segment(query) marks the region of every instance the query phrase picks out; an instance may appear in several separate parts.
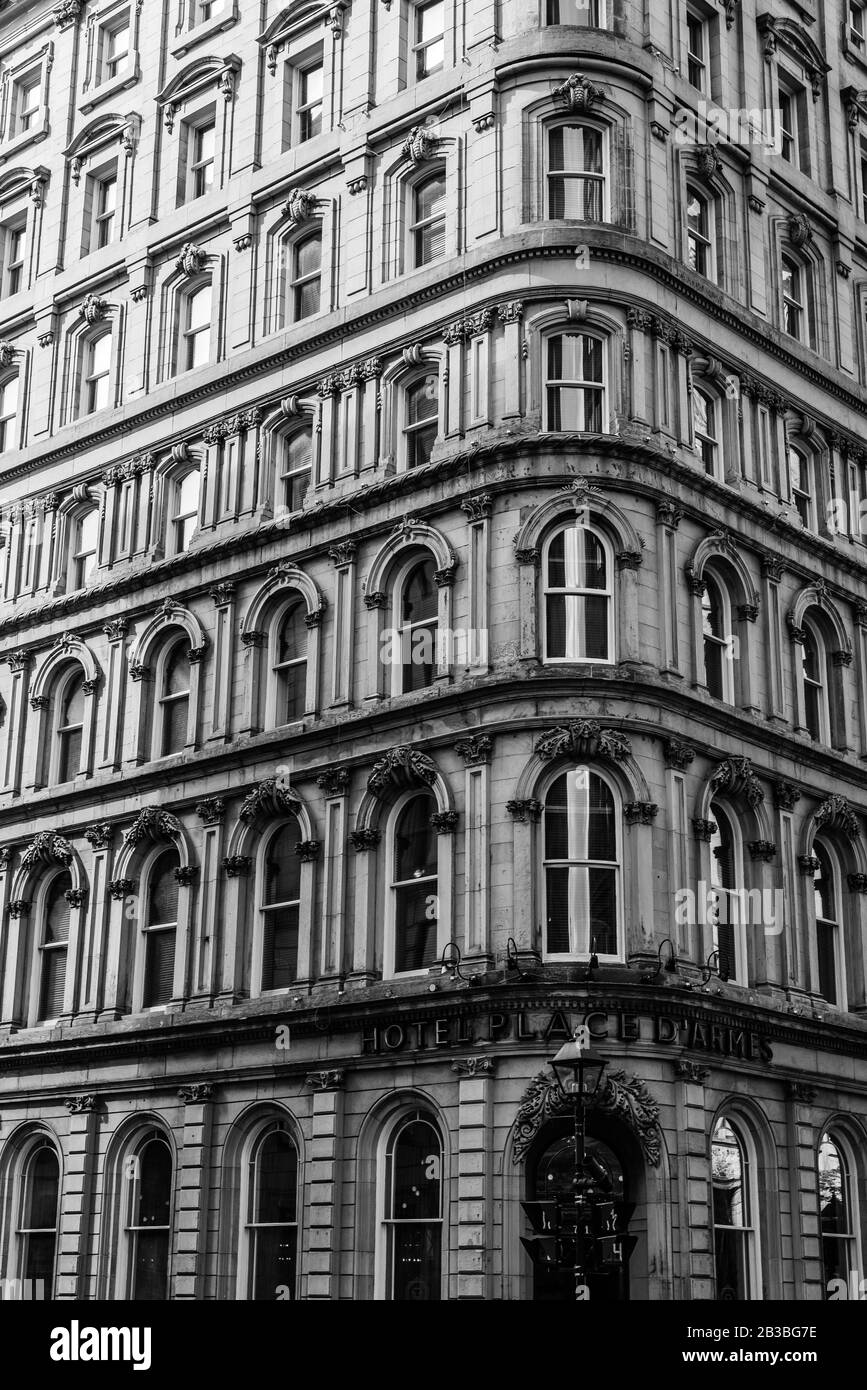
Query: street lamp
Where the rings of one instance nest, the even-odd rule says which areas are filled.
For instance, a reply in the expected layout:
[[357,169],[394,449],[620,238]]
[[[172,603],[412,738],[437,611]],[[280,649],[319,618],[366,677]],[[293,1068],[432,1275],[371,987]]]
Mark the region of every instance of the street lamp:
[[589,1051],[589,1031],[585,1025],[577,1028],[572,1038],[565,1042],[551,1062],[559,1090],[564,1099],[572,1099],[574,1122],[574,1155],[573,1188],[575,1212],[575,1300],[582,1299],[584,1276],[581,1240],[587,1229],[586,1217],[590,1191],[596,1184],[596,1180],[587,1174],[585,1156],[586,1112],[598,1092],[607,1060]]

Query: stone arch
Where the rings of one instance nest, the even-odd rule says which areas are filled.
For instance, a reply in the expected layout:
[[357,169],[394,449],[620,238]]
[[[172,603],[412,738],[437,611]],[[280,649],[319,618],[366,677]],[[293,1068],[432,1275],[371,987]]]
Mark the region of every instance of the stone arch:
[[825,587],[824,583],[819,582],[802,587],[796,595],[789,613],[790,629],[803,629],[804,619],[809,609],[813,607],[818,608],[832,628],[838,643],[838,650],[842,652],[851,652],[853,648],[852,640],[837,604]]
[[780,1191],[779,1186],[780,1162],[779,1147],[771,1123],[762,1108],[750,1097],[739,1094],[723,1098],[710,1115],[707,1139],[708,1169],[708,1206],[712,1213],[710,1185],[710,1164],[712,1137],[719,1118],[731,1118],[746,1131],[748,1140],[754,1151],[758,1170],[756,1177],[757,1208],[753,1226],[759,1233],[761,1262],[759,1270],[760,1284],[767,1288],[770,1299],[782,1297],[779,1264],[772,1256],[780,1247]]
[[596,480],[579,477],[566,482],[555,495],[547,498],[534,507],[514,537],[514,547],[516,555],[539,548],[547,530],[558,522],[568,517],[570,511],[577,514],[588,513],[607,522],[614,533],[619,553],[639,557],[643,554],[644,543],[636,528],[624,511]]

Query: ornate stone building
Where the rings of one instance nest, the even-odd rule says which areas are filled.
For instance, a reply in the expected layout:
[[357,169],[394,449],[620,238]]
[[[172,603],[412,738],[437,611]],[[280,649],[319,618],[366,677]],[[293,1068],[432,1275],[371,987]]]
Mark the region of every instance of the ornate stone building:
[[558,1190],[572,1160],[546,1061],[582,1020],[608,1064],[588,1138],[611,1189],[633,1206],[629,1270],[592,1277],[590,1298],[820,1298],[860,1278],[867,1206],[867,573],[864,429],[867,400],[867,29],[862,4],[808,0],[584,0],[303,0],[285,7],[228,0],[7,0],[0,8],[0,715],[0,1276],[59,1299],[547,1299],[571,1295],[524,1254],[521,1200]]

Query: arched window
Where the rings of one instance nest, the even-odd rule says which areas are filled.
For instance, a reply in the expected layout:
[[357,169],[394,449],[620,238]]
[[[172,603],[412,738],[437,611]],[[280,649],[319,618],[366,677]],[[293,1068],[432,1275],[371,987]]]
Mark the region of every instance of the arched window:
[[321,296],[322,236],[320,229],[294,241],[291,250],[292,266],[289,287],[289,298],[287,320],[295,322],[319,312]]
[[296,978],[298,959],[301,865],[296,849],[298,842],[298,826],[293,822],[277,829],[268,841],[264,859],[262,910],[263,917],[262,948],[262,991],[287,988]]
[[61,872],[50,881],[43,902],[40,928],[38,980],[38,998],[37,1021],[54,1020],[62,1016],[70,922],[70,906],[65,893],[73,887],[69,872]]
[[178,882],[175,871],[179,866],[177,851],[171,848],[160,853],[151,866],[147,875],[146,912],[143,930],[145,938],[144,955],[143,1008],[167,1004],[173,996],[173,986],[178,913]]
[[445,55],[445,9],[444,0],[427,0],[427,3],[417,3],[414,7],[414,31],[412,45],[414,58],[415,80],[419,81],[443,70]]
[[547,131],[547,183],[548,201],[547,216],[552,219],[567,219],[594,222],[604,221],[607,215],[607,135],[601,128],[586,124],[559,124]]
[[391,917],[393,924],[390,943],[393,966],[385,974],[398,974],[423,970],[437,961],[438,881],[438,860],[437,835],[430,820],[436,809],[436,800],[430,792],[422,792],[411,796],[401,804],[393,819],[392,842],[390,848],[391,870]]
[[810,530],[815,530],[815,492],[813,480],[813,460],[799,449],[790,445],[788,449],[788,465],[790,496],[804,527]]
[[178,371],[187,371],[206,365],[210,357],[212,311],[212,285],[209,281],[193,287],[182,296],[180,308],[181,320],[178,359]]
[[[824,1132],[821,1138],[818,1151],[817,1173],[825,1291],[826,1299],[831,1292],[849,1297],[850,1271],[859,1269],[855,1192],[845,1151],[842,1145],[832,1133]],[[843,1281],[843,1289],[832,1288],[832,1281]]]
[[706,475],[722,480],[723,475],[722,439],[720,402],[711,392],[694,383],[692,393],[693,426],[696,449],[702,460]]
[[829,694],[831,683],[830,666],[824,636],[814,624],[805,621],[803,628],[804,635],[802,669],[806,729],[814,741],[826,744],[831,743],[831,728]]
[[15,1277],[24,1282],[23,1296],[30,1299],[53,1299],[60,1188],[60,1162],[56,1151],[47,1139],[40,1139],[26,1154],[22,1163],[15,1228],[16,1258],[13,1266],[16,1270]]
[[164,646],[157,665],[157,682],[156,757],[162,757],[179,752],[186,746],[188,735],[191,673],[190,662],[190,646],[188,638],[185,634]]
[[783,254],[781,262],[782,304],[782,325],[784,332],[806,345],[815,346],[815,309],[812,268],[789,255]]
[[81,770],[85,700],[83,671],[76,665],[59,681],[54,700],[56,722],[55,733],[55,777],[51,780],[61,783],[72,781]]
[[733,703],[733,641],[730,600],[726,585],[709,572],[704,575],[705,589],[702,601],[704,671],[705,684],[711,696],[729,703]]
[[247,1250],[241,1264],[246,1272],[246,1284],[242,1296],[252,1300],[296,1299],[297,1290],[298,1188],[298,1156],[295,1143],[285,1127],[278,1121],[259,1135],[250,1153],[247,1180],[247,1206],[244,1229]]
[[564,333],[551,336],[547,341],[546,406],[546,428],[550,430],[605,432],[607,420],[606,393],[606,360],[605,345],[600,338],[584,333]]
[[549,662],[611,662],[614,654],[614,625],[613,556],[610,544],[603,534],[590,526],[570,524],[556,531],[545,544],[543,565],[545,602],[544,661]]
[[585,766],[564,771],[553,782],[545,795],[543,833],[545,922],[544,957],[554,959],[565,956],[587,958],[592,954],[610,961],[620,959],[621,877],[621,812],[619,795],[603,776]]
[[275,727],[301,719],[305,711],[306,701],[308,632],[305,620],[307,607],[299,594],[282,612],[275,625],[272,641],[272,669],[275,686]]
[[430,462],[438,431],[439,409],[439,379],[434,371],[406,386],[404,394],[405,410],[404,433],[404,447],[405,465],[407,469],[418,467]]
[[692,269],[711,280],[716,280],[716,241],[714,202],[692,185],[688,184],[686,190],[686,227],[687,261]]
[[814,899],[819,978],[819,991],[828,1003],[845,1008],[847,1003],[843,922],[843,905],[841,875],[836,855],[831,848],[818,841],[814,844],[813,855],[820,866],[814,870]]
[[276,509],[295,513],[301,510],[311,482],[313,444],[311,427],[307,425],[279,439],[278,444],[278,468]]
[[0,388],[0,453],[18,447],[18,436],[17,425],[19,398],[19,379],[17,374],[7,378]]
[[127,1298],[136,1301],[165,1301],[169,1294],[169,1261],[171,1241],[171,1210],[173,1165],[171,1152],[165,1138],[153,1132],[128,1160],[125,1175],[129,1191],[125,1231],[127,1246],[128,1283]]
[[408,185],[409,208],[408,215],[409,244],[407,259],[410,268],[419,268],[443,257],[446,249],[446,169],[442,167]]
[[755,1227],[755,1178],[751,1153],[740,1130],[728,1118],[720,1117],[713,1130],[711,1154],[716,1290],[716,1300],[746,1301],[759,1296],[758,1281],[757,1235]]
[[442,1299],[443,1189],[443,1144],[438,1128],[422,1111],[402,1119],[394,1126],[385,1149],[384,1202],[380,1225],[381,1239],[377,1263],[381,1297],[395,1301],[438,1301]]
[[79,413],[84,416],[108,407],[110,401],[110,380],[112,341],[111,332],[104,332],[98,336],[84,339],[81,349],[81,368],[82,380]]
[[169,553],[173,555],[181,554],[188,550],[191,539],[198,526],[201,483],[201,476],[198,468],[193,468],[170,481],[169,524]]
[[719,803],[713,802],[710,809],[710,815],[715,827],[711,837],[711,885],[715,895],[715,904],[712,909],[715,948],[719,951],[718,967],[720,978],[725,981],[730,979],[740,984],[747,984],[747,961],[745,921],[746,909],[743,891],[743,866],[741,838],[732,817]]
[[77,515],[72,522],[70,589],[75,590],[84,589],[96,567],[99,529],[99,512],[96,507]]
[[394,693],[403,693],[428,687],[433,683],[436,666],[436,648],[438,624],[438,592],[434,578],[436,565],[433,557],[429,555],[411,564],[395,583],[395,613],[398,620],[399,646],[400,660],[394,664]]

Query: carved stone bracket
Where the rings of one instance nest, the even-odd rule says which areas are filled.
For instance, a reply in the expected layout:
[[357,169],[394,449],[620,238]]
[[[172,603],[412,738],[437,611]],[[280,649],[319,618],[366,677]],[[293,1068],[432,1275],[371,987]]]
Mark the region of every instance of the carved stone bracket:
[[695,758],[695,751],[691,746],[677,739],[667,739],[664,744],[663,749],[666,766],[679,771],[685,771]]
[[799,871],[805,875],[813,875],[820,870],[821,864],[818,858],[812,855],[799,855],[798,862]]
[[248,874],[253,859],[249,856],[235,855],[222,858],[222,864],[227,877],[237,877]]
[[701,842],[709,843],[717,828],[716,823],[711,820],[697,818],[692,819],[692,826],[695,838]]
[[518,823],[525,823],[529,820],[537,823],[540,819],[544,808],[541,801],[534,799],[511,800],[506,803],[506,812]]
[[802,795],[800,788],[790,783],[778,780],[773,783],[774,803],[779,809],[792,811]]
[[602,729],[597,721],[573,721],[568,726],[560,726],[543,734],[536,744],[535,750],[543,760],[547,761],[559,756],[571,756],[583,759],[604,756],[619,762],[631,754],[631,744],[626,737],[610,729]]
[[300,809],[300,803],[289,795],[283,787],[279,785],[276,778],[270,778],[262,781],[248,793],[243,802],[238,817],[248,824],[259,818],[267,819],[290,814],[296,814]]
[[735,798],[743,799],[753,809],[764,800],[764,792],[755,774],[750,759],[743,757],[731,757],[720,762],[709,779],[710,785],[714,790],[723,791]]
[[98,1102],[97,1094],[89,1093],[76,1096],[72,1096],[64,1099],[64,1103],[70,1115],[91,1113],[96,1110]]
[[430,819],[430,824],[437,834],[452,834],[456,830],[459,820],[459,813],[455,810],[447,810],[433,813]]
[[113,826],[107,822],[100,822],[87,827],[84,832],[84,836],[95,851],[109,848],[113,834]]
[[435,782],[437,777],[436,765],[431,758],[407,745],[401,745],[391,750],[376,763],[368,778],[367,787],[375,795],[380,795],[387,785],[405,785],[420,781],[429,786]]
[[855,812],[846,798],[838,794],[832,794],[821,805],[815,815],[815,821],[816,827],[831,826],[841,830],[851,841],[860,838],[861,832]]
[[210,1101],[213,1097],[213,1083],[192,1083],[178,1087],[177,1095],[187,1104],[200,1104]]
[[695,1084],[704,1084],[710,1075],[709,1069],[703,1067],[697,1063],[683,1059],[677,1059],[674,1064],[675,1075],[682,1080]]
[[859,872],[847,874],[847,886],[851,892],[867,893],[867,874]]
[[342,768],[334,768],[316,776],[316,786],[324,792],[326,796],[344,795],[348,788],[350,777],[348,769]]
[[479,1075],[493,1075],[495,1066],[495,1059],[488,1056],[474,1056],[452,1061],[452,1071],[462,1076],[475,1077]]
[[364,852],[374,849],[379,845],[381,838],[381,833],[376,827],[350,831],[350,839],[355,850],[359,852]]
[[331,1069],[329,1070],[322,1070],[310,1073],[305,1078],[305,1085],[319,1091],[324,1091],[340,1089],[344,1085],[345,1071],[341,1069]]
[[21,868],[29,869],[39,864],[49,865],[56,863],[68,866],[72,860],[73,852],[71,845],[65,838],[54,832],[40,832],[28,845],[21,857]]
[[108,883],[108,892],[112,899],[117,901],[121,900],[134,893],[136,886],[136,881],[128,878],[122,878],[113,880]]
[[777,846],[773,842],[762,840],[748,842],[748,849],[752,860],[761,860],[766,863],[772,862],[777,852]]
[[787,1098],[793,1101],[804,1104],[812,1104],[815,1098],[816,1093],[816,1089],[805,1083],[792,1080],[786,1080],[786,1092]]
[[[659,1107],[642,1080],[636,1077],[628,1079],[624,1070],[611,1072],[591,1103],[590,1108],[621,1120],[637,1138],[648,1162],[655,1167],[659,1165],[661,1152],[661,1132],[659,1122]],[[549,1073],[540,1072],[525,1091],[516,1119],[513,1164],[523,1160],[546,1120],[572,1114],[573,1100],[561,1092],[555,1080]]]
[[147,839],[155,841],[178,839],[181,834],[181,825],[179,820],[172,814],[156,806],[149,806],[142,809],[129,829],[124,836],[124,844],[134,846]]
[[321,842],[314,840],[300,842],[295,845],[295,852],[298,857],[303,863],[315,861],[319,856],[321,848]]
[[624,805],[624,818],[628,824],[651,825],[658,812],[659,807],[656,803],[633,801]]
[[455,751],[463,760],[467,767],[490,763],[492,751],[492,739],[489,735],[479,734],[458,741],[455,745]]
[[559,86],[555,88],[552,94],[556,100],[565,103],[572,112],[586,112],[603,99],[605,94],[603,88],[595,84],[584,75],[576,72],[572,74]]

